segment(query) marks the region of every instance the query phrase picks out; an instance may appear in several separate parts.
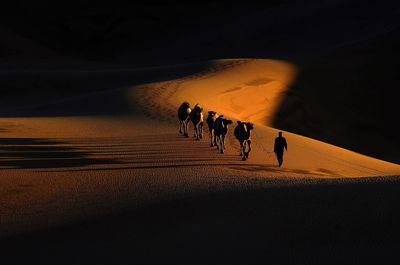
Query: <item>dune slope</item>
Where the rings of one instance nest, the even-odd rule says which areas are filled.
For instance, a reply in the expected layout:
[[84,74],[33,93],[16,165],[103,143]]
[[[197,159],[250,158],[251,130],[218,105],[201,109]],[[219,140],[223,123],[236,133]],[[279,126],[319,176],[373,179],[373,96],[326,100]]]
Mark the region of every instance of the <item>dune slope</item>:
[[[252,188],[277,183],[290,183],[290,180],[307,181],[325,178],[346,178],[395,175],[400,173],[400,166],[361,155],[341,148],[286,132],[290,150],[285,154],[284,168],[277,168],[272,149],[273,140],[278,130],[269,127],[275,109],[295,74],[295,68],[288,63],[270,60],[224,60],[206,63],[207,67],[198,73],[167,81],[96,91],[86,94],[72,95],[58,102],[51,97],[47,111],[51,112],[52,106],[68,106],[73,109],[85,102],[101,109],[104,104],[128,104],[129,113],[115,115],[9,118],[1,118],[1,142],[0,201],[2,212],[0,235],[4,236],[91,218],[176,197],[248,187]],[[240,159],[237,142],[233,136],[231,126],[227,139],[226,155],[210,147],[207,132],[202,142],[184,138],[178,134],[177,107],[184,100],[202,104],[206,111],[212,109],[236,120],[249,120],[254,122],[253,147],[249,160],[244,162]],[[26,108],[38,109],[35,104],[29,103]],[[124,101],[112,100],[123,97]],[[102,73],[112,75],[116,72]],[[41,101],[40,106],[47,106]]]
[[[171,108],[179,105],[181,101],[188,100],[193,104],[200,103],[208,110],[213,110],[237,120],[245,120],[254,122],[256,126],[254,133],[254,142],[255,146],[253,162],[264,163],[274,163],[271,154],[273,141],[276,136],[277,131],[271,128],[278,108],[285,97],[296,74],[296,68],[288,63],[274,60],[236,60],[232,61],[220,61],[215,63],[216,70],[170,82],[148,85],[143,88],[149,91],[159,89],[158,101]],[[347,177],[397,174],[399,169],[398,165],[385,162],[371,158],[324,143],[296,135],[287,133],[290,149],[287,155],[286,169],[305,170],[318,174],[334,176],[349,176]],[[285,119],[290,120],[292,117],[288,115]],[[294,119],[296,119],[296,113],[292,113]]]

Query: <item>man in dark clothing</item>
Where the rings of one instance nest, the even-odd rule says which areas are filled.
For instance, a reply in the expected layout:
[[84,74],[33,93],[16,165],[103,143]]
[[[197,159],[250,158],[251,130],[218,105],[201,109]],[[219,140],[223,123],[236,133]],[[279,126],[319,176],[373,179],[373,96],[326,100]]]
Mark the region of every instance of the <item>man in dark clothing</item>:
[[285,138],[283,137],[282,136],[282,132],[279,132],[278,135],[279,135],[275,140],[274,147],[274,151],[277,157],[278,162],[280,168],[283,162],[283,157],[284,149],[288,150],[287,149],[287,143]]

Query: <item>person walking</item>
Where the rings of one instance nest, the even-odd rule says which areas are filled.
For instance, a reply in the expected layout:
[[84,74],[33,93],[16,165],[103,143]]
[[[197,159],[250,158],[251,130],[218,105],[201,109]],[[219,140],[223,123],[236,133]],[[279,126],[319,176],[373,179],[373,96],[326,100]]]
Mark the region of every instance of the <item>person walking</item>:
[[279,132],[278,135],[279,135],[275,140],[274,147],[274,151],[276,155],[278,161],[279,167],[281,167],[283,162],[283,156],[284,150],[285,148],[287,152],[287,143],[285,138],[283,137],[282,136],[282,132]]

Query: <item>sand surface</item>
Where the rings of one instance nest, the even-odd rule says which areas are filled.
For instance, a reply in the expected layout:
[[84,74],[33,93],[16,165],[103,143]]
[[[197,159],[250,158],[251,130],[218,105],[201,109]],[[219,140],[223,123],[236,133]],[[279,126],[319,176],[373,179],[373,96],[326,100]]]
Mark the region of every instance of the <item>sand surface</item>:
[[[195,196],[226,194],[231,198],[235,198],[235,191],[248,191],[250,198],[253,190],[323,183],[371,182],[376,177],[400,175],[400,166],[366,156],[325,143],[284,131],[289,146],[283,168],[278,168],[273,153],[273,141],[279,131],[270,127],[277,107],[296,76],[296,67],[283,61],[242,59],[207,62],[202,71],[175,79],[98,91],[92,89],[90,93],[76,93],[58,101],[50,98],[52,106],[67,106],[72,109],[78,105],[87,104],[111,109],[115,98],[123,98],[128,110],[124,114],[57,116],[49,115],[41,117],[13,117],[0,119],[0,169],[0,237],[6,238],[82,222],[86,220],[100,220],[106,216],[167,202]],[[209,134],[201,141],[183,137],[178,133],[177,108],[184,99],[194,105],[198,102],[204,107],[204,111],[213,110],[235,120],[246,120],[254,122],[253,147],[249,161],[242,161],[239,155],[239,145],[233,135],[233,126],[229,129],[226,154],[221,154],[214,148],[209,147]],[[33,101],[26,104],[25,108],[35,110],[46,105],[42,101],[37,104]],[[194,67],[190,64],[181,67],[186,68]],[[190,125],[190,137],[194,131]],[[105,71],[104,75],[114,75]]]

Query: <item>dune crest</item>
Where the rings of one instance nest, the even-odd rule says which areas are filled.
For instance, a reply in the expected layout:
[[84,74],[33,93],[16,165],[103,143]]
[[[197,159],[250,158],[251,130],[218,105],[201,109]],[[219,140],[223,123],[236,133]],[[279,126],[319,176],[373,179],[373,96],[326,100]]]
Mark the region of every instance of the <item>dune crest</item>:
[[[273,152],[273,141],[278,131],[271,127],[277,108],[296,77],[296,67],[286,62],[274,60],[250,59],[243,60],[222,60],[214,61],[209,71],[183,78],[166,82],[145,85],[140,87],[147,91],[148,97],[155,101],[157,106],[163,106],[166,118],[170,117],[172,122],[176,117],[174,108],[184,101],[188,101],[192,104],[200,103],[204,106],[205,111],[212,110],[236,120],[248,120],[257,124],[253,134],[255,150],[250,161],[262,165],[275,166],[275,158]],[[311,175],[331,177],[356,177],[394,175],[400,173],[400,166],[395,164],[376,159],[325,143],[287,132],[286,137],[289,143],[289,151],[285,156],[284,168],[278,174],[297,175]],[[236,141],[232,135],[233,128],[230,129],[231,154],[238,149]],[[248,169],[262,174],[263,170],[253,170],[250,165]],[[267,169],[264,173],[271,174]],[[137,93],[134,88],[133,93]]]
[[170,103],[175,105],[189,97],[192,103],[202,102],[205,107],[234,118],[247,120],[260,123],[267,125],[271,125],[272,117],[284,94],[295,77],[296,67],[286,62],[275,60],[248,60],[240,61],[222,60],[214,62],[215,72],[206,73],[202,76],[185,78],[179,81],[179,93],[169,99]]

